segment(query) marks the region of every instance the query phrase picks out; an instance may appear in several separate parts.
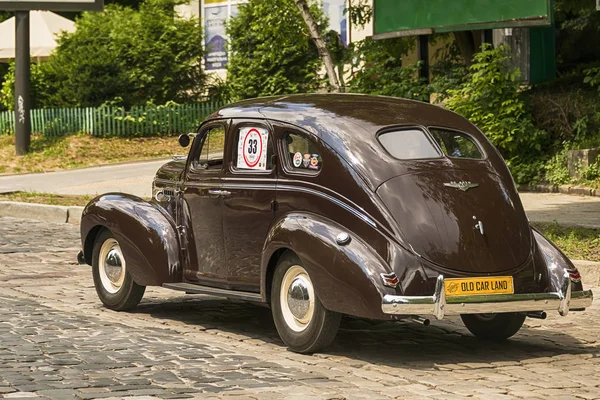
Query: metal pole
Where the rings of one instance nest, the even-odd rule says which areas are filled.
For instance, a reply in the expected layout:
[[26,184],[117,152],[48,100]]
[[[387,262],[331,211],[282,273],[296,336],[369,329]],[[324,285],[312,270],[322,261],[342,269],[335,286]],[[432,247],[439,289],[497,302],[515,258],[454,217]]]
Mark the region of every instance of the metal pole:
[[427,82],[429,82],[429,51],[428,46],[429,44],[428,35],[418,35],[418,58],[422,63],[421,67],[419,71],[419,77],[426,79]]
[[23,155],[27,153],[29,149],[31,132],[30,109],[30,15],[29,11],[17,11],[15,17],[16,40],[15,69],[15,126],[16,155]]

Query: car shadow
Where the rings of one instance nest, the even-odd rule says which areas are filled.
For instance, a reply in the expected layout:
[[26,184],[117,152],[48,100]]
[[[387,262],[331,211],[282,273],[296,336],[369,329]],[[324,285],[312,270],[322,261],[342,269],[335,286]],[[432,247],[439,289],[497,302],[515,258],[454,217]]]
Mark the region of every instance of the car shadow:
[[[566,332],[579,326],[567,317],[563,321],[553,316],[545,321],[527,319],[525,327],[511,339],[500,343],[478,340],[470,334],[462,324],[459,317],[449,317],[441,321],[432,320],[431,325],[427,327],[411,321],[387,322],[366,320],[347,317],[343,318],[336,340],[323,354],[342,356],[366,362],[398,367],[408,365],[412,368],[433,368],[451,364],[470,363],[517,362],[567,354],[598,354],[600,349],[590,346]],[[135,312],[149,315],[155,318],[172,320],[204,330],[214,329],[223,332],[258,340],[279,345],[285,350],[285,346],[278,336],[272,318],[270,309],[263,306],[205,296],[180,296],[166,300],[152,300],[141,303]]]

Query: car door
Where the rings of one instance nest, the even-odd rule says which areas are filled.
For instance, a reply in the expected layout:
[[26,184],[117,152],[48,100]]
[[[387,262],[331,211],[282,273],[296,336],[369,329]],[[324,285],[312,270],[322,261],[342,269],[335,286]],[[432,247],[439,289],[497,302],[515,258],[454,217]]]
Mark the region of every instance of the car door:
[[222,210],[223,197],[221,192],[224,169],[224,157],[228,122],[221,121],[207,124],[202,128],[190,152],[189,165],[182,189],[183,193],[183,217],[187,231],[188,241],[187,245],[188,261],[184,271],[185,279],[212,286],[226,286],[227,280],[226,260],[223,239]]
[[233,289],[260,292],[260,269],[262,250],[271,224],[274,218],[275,200],[277,177],[273,146],[274,140],[272,131],[266,121],[254,120],[234,120],[231,127],[228,159],[223,181],[223,220],[224,242],[229,274],[229,287]]

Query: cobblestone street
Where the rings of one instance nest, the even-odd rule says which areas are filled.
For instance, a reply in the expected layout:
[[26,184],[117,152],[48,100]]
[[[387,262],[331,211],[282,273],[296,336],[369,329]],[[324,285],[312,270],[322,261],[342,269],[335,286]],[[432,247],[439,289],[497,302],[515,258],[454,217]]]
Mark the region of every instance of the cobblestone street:
[[79,227],[0,217],[0,397],[67,399],[118,398],[347,399],[433,398],[438,399],[480,398],[485,399],[537,398],[544,399],[600,399],[599,361],[600,313],[597,301],[584,313],[570,313],[565,319],[552,312],[545,321],[528,319],[524,328],[510,341],[500,344],[483,343],[473,338],[456,317],[434,322],[428,328],[411,322],[389,323],[345,319],[335,344],[325,353],[308,356],[289,353],[278,338],[268,308],[201,295],[187,295],[159,288],[149,288],[139,307],[133,313],[118,313],[102,308],[94,290],[90,267],[77,265],[75,260],[79,245]]

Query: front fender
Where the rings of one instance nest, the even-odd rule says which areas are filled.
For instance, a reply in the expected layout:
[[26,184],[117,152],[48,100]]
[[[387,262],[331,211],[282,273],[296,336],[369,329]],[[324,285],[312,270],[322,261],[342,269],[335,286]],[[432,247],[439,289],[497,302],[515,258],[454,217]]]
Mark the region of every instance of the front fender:
[[[269,291],[267,287],[269,263],[273,254],[280,249],[286,248],[294,251],[311,277],[317,296],[326,308],[332,311],[360,317],[379,319],[390,319],[380,310],[383,295],[395,293],[394,289],[384,286],[380,274],[391,272],[387,264],[369,245],[340,225],[326,218],[312,214],[294,213],[287,215],[273,225],[264,248],[261,269],[261,290],[264,302],[268,301],[267,295]],[[339,232],[349,232],[352,241],[345,245],[340,245],[335,241]]]
[[92,257],[93,241],[100,227],[109,229],[119,243],[127,264],[127,269],[137,284],[148,286],[181,281],[182,271],[180,260],[179,244],[174,220],[166,211],[156,204],[131,195],[118,193],[111,193],[97,197],[89,202],[83,212],[81,222],[81,236],[85,260],[91,264]]

